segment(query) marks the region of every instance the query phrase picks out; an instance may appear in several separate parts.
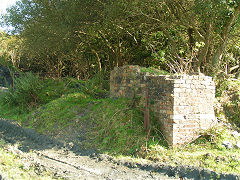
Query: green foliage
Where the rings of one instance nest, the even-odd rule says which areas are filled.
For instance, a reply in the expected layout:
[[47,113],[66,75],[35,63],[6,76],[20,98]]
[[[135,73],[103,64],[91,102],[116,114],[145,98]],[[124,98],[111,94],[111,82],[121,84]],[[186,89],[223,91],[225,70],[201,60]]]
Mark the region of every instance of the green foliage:
[[5,103],[7,103],[12,106],[16,106],[23,107],[27,106],[30,109],[36,106],[41,101],[40,96],[40,92],[41,92],[43,88],[43,84],[41,80],[40,80],[38,76],[35,76],[31,73],[26,73],[25,75],[21,74],[20,77],[15,79],[14,82],[14,87],[12,86],[9,87],[9,91],[6,94],[4,98]]
[[[134,99],[110,98],[102,98],[102,94],[98,93],[97,89],[103,89],[107,92],[102,80],[97,76],[92,81],[88,82],[78,80],[70,78],[66,78],[62,80],[54,80],[50,79],[42,80],[38,79],[42,84],[39,93],[39,99],[45,99],[45,101],[39,101],[33,110],[30,113],[27,106],[21,106],[21,113],[18,107],[2,103],[0,107],[0,116],[4,118],[10,118],[17,119],[26,126],[34,128],[43,133],[57,134],[63,131],[67,128],[86,128],[88,139],[84,144],[97,149],[102,152],[118,155],[134,155],[135,157],[144,158],[155,161],[169,164],[174,166],[179,165],[194,165],[205,168],[209,168],[218,172],[240,173],[239,154],[239,150],[229,150],[222,146],[222,142],[226,140],[235,143],[240,140],[232,136],[230,131],[226,128],[214,128],[202,133],[199,139],[192,143],[179,147],[168,147],[164,139],[159,131],[159,124],[153,118],[151,114],[150,130],[151,128],[150,138],[147,140],[147,134],[143,127],[143,114],[142,109],[138,104],[133,103]],[[230,80],[227,84],[230,90],[239,88],[239,82]],[[228,91],[221,89],[218,94],[222,96]],[[155,73],[154,69],[142,69],[146,72]],[[32,91],[28,86],[24,85],[25,89]],[[35,80],[35,76],[27,79]],[[90,126],[81,126],[86,123]],[[21,90],[25,95],[27,91]],[[21,81],[26,82],[32,82],[28,80]],[[226,104],[227,100],[223,100]]]
[[239,108],[240,102],[240,80],[238,79],[233,80],[229,78],[230,79],[224,78],[218,78],[218,79],[216,82],[217,88],[216,95],[219,102],[222,108],[218,112],[219,114],[223,113],[224,115],[229,121],[240,127],[240,112]]
[[2,116],[6,116],[12,119],[20,119],[25,116],[30,112],[41,106],[61,97],[64,95],[65,96],[79,92],[85,94],[93,98],[105,98],[108,94],[108,81],[97,75],[89,81],[77,80],[72,78],[56,79],[42,79],[37,75],[30,73],[20,74],[20,76],[14,80],[14,87],[9,87],[9,92],[1,92],[1,105],[2,109],[1,114]]
[[90,79],[86,81],[82,80],[77,80],[73,78],[65,78],[64,81],[68,92],[72,92],[79,91],[84,93],[94,98],[100,99],[103,98],[107,97],[109,92],[109,80],[105,79],[103,75],[101,74],[97,74]]
[[32,2],[21,0],[16,3],[16,5],[8,9],[7,14],[3,15],[2,20],[5,24],[11,25],[14,29],[13,33],[17,33],[16,35],[10,36],[3,41],[4,47],[5,57],[17,67],[27,69],[36,72],[48,72],[55,73],[59,76],[73,76],[79,79],[87,79],[98,72],[108,72],[115,66],[120,66],[126,64],[136,64],[148,67],[152,66],[169,71],[176,72],[180,72],[201,71],[208,74],[215,73],[220,70],[226,70],[229,74],[231,68],[238,65],[239,45],[239,21],[240,6],[239,1],[222,0],[216,1],[204,1],[200,0],[190,1],[171,0],[153,1],[143,0],[129,1],[93,1],[95,0],[64,1],[52,0],[51,2],[37,1]]
[[[142,32],[133,30],[130,26],[125,27],[129,22],[124,23],[124,26],[114,23],[115,20],[119,18],[118,13],[123,18],[122,12],[118,10],[118,5],[124,8],[124,3],[110,1],[102,3],[99,1],[73,1],[71,2],[54,0],[49,3],[38,1],[31,2],[25,1],[20,1],[14,6],[8,9],[8,13],[1,18],[7,23],[14,27],[14,33],[16,32],[23,41],[20,52],[22,58],[19,59],[20,67],[36,72],[42,71],[45,72],[52,72],[56,73],[60,76],[73,76],[86,79],[98,72],[108,71],[117,65],[122,65],[128,63],[139,64],[147,58],[151,56],[151,51],[147,50],[145,45],[141,40]],[[80,7],[82,10],[78,11]]]
[[118,154],[133,154],[145,143],[146,139],[146,133],[143,128],[143,116],[142,112],[137,109],[131,108],[129,106],[129,100],[123,99],[106,99],[100,103],[95,106],[92,112],[91,116],[96,124],[95,129],[92,133],[93,136],[96,137],[96,147],[107,152]]
[[[108,84],[97,76],[87,82],[70,78],[66,78],[61,81],[49,79],[42,80],[32,74],[28,74],[16,80],[16,88],[7,93],[2,103],[0,117],[15,119],[17,120],[26,126],[35,128],[42,133],[56,133],[67,127],[72,126],[77,127],[84,123],[88,123],[92,124],[94,128],[89,132],[88,136],[92,138],[93,141],[89,146],[99,149],[101,151],[117,154],[135,154],[148,140],[143,125],[143,112],[133,105],[133,100],[123,99],[114,99],[106,98],[107,91],[105,85]],[[151,144],[156,142],[154,138],[160,137],[152,128],[151,133]],[[23,103],[31,103],[34,102],[34,106],[30,108]],[[152,123],[154,128],[158,123]],[[29,96],[35,92],[35,96]],[[34,84],[37,80],[39,84]],[[9,104],[5,104],[7,99]],[[21,88],[17,89],[20,84]],[[24,85],[26,83],[29,85]],[[36,101],[36,96],[38,101]]]
[[220,127],[214,127],[205,131],[201,133],[200,132],[200,137],[193,142],[192,143],[192,144],[197,145],[203,145],[208,146],[214,149],[223,150],[227,149],[222,145],[223,140],[224,141],[228,141],[234,143],[232,144],[236,144],[239,139],[239,138],[236,139],[231,133],[230,129],[222,127],[218,126]]
[[30,111],[40,105],[48,103],[50,101],[59,97],[63,94],[65,90],[64,87],[64,83],[60,81],[51,79],[45,80],[40,79],[38,75],[35,75],[29,72],[28,73],[22,74],[18,77],[14,79],[14,83],[13,86],[10,86],[8,91],[3,97],[2,104],[6,104],[10,106],[11,107],[17,107],[20,109],[24,109]]
[[81,90],[86,93],[95,98],[103,98],[108,96],[109,88],[110,90],[109,84],[109,80],[103,74],[99,73],[100,74],[95,74],[92,78],[84,82],[83,86],[81,86]]
[[147,68],[141,67],[140,71],[141,69],[141,72],[146,72],[151,74],[160,75],[165,75],[169,74],[169,72],[162,70],[161,70],[154,68],[151,67]]
[[159,123],[155,121],[151,115],[150,130],[150,138],[147,137],[147,133],[143,126],[144,116],[142,110],[133,103],[134,99],[121,99],[123,98],[115,99],[111,99],[107,98],[98,102],[96,105],[94,105],[91,111],[90,116],[93,121],[95,125],[94,129],[90,132],[90,136],[95,138],[94,144],[97,146],[95,148],[108,153],[122,155],[136,155],[136,153],[140,151],[140,149],[146,145],[149,146],[155,144],[160,144],[167,148],[166,142],[162,135],[159,131]]
[[81,112],[79,111],[87,109],[87,107],[92,100],[89,96],[81,92],[77,93],[72,93],[64,95],[38,108],[28,115],[24,122],[24,124],[30,127],[35,128],[40,132],[43,133],[53,133],[57,131],[61,130],[67,127],[71,124],[75,124],[75,122],[77,127],[76,117]]
[[6,33],[0,31],[0,65],[1,65],[5,67],[9,67],[11,69],[18,69],[20,64],[20,59],[22,58],[23,54],[22,42],[20,37],[18,36],[11,35],[11,36]]
[[39,105],[44,104],[45,104],[60,97],[64,94],[71,90],[66,87],[66,82],[60,79],[45,79],[43,80],[39,79],[42,84],[42,89],[39,94],[39,100],[40,98]]
[[229,149],[225,148],[222,144],[223,141],[229,141],[235,144],[240,139],[232,136],[231,133],[232,131],[225,127],[215,127],[217,128],[210,129],[205,132],[203,132],[199,138],[193,142],[184,146],[168,148],[165,147],[160,144],[152,144],[148,146],[143,146],[138,153],[139,156],[148,159],[158,162],[166,163],[173,166],[186,165],[193,165],[196,167],[200,167],[209,169],[213,170],[218,173],[233,173],[240,174],[240,165],[239,161],[240,157],[239,155],[240,149]]

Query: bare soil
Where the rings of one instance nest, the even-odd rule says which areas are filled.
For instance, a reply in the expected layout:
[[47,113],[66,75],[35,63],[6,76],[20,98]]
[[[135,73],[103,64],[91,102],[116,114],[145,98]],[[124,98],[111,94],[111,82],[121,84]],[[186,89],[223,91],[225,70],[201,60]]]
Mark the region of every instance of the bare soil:
[[31,129],[24,128],[22,127],[14,121],[0,119],[0,139],[3,139],[6,143],[7,150],[22,157],[25,169],[34,166],[39,175],[45,171],[50,171],[56,179],[60,178],[67,179],[103,179],[139,179],[137,180],[146,179],[176,179],[176,178],[150,170],[143,170],[137,167],[137,165],[117,160],[110,156],[97,154],[94,150],[82,148],[72,142],[66,142],[68,138],[62,139],[54,138],[44,135],[42,135]]
[[[133,179],[142,180],[155,179],[159,180],[174,179],[219,179],[234,180],[239,179],[239,175],[227,174],[218,174],[212,171],[205,169],[196,168],[192,166],[181,166],[173,167],[165,164],[143,161],[142,162],[123,159],[117,159],[111,156],[104,154],[100,154],[95,150],[86,148],[82,142],[88,140],[86,136],[86,129],[87,124],[77,127],[66,128],[64,131],[53,136],[40,134],[35,131],[35,130],[22,127],[15,121],[0,119],[0,139],[5,141],[4,149],[20,156],[24,166],[23,168],[27,170],[31,167],[34,167],[37,174],[41,175],[46,171],[52,173],[54,179],[63,179],[80,180],[84,179],[89,180],[93,179],[122,180],[135,180]],[[5,175],[0,173],[0,179],[9,179]]]

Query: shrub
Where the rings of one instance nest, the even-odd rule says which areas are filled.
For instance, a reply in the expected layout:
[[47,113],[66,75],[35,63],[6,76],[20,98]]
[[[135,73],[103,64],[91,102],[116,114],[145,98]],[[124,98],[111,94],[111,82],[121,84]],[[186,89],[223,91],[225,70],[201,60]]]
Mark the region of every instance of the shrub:
[[32,73],[27,73],[25,74],[20,74],[20,77],[16,78],[14,81],[14,86],[10,86],[9,89],[4,98],[4,102],[7,103],[12,106],[18,106],[32,108],[36,106],[40,101],[40,96],[41,91],[43,88],[43,84],[42,80],[40,80],[38,76],[33,75]]
[[3,98],[3,102],[8,104],[11,106],[18,107],[22,109],[29,110],[30,110],[42,104],[45,104],[49,102],[62,96],[66,90],[64,82],[59,80],[49,79],[44,79],[46,80],[41,79],[38,75],[35,75],[30,72],[24,74],[20,74],[20,76],[14,80],[14,86],[9,86],[9,90],[5,95]]
[[64,94],[68,92],[69,90],[67,86],[65,81],[57,79],[44,79],[46,80],[42,80],[43,86],[43,87],[39,95],[40,100],[39,103],[40,104],[45,104],[60,97]]
[[218,112],[218,114],[220,113],[224,114],[227,119],[231,122],[240,127],[240,84],[240,80],[224,79],[225,80],[217,81],[216,90],[216,96],[222,107],[222,112]]
[[98,99],[104,98],[108,96],[109,86],[109,82],[105,77],[104,79],[104,75],[98,74],[96,74],[93,78],[86,80],[88,81],[74,79],[74,78],[65,78],[66,86],[69,92],[76,92],[76,90],[77,90],[91,96],[92,97]]

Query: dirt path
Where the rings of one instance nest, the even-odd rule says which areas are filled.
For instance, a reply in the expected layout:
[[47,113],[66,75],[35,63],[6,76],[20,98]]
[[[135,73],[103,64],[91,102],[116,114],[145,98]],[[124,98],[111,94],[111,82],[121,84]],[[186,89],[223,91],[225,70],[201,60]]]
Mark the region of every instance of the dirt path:
[[[156,180],[179,179],[210,179],[233,180],[239,179],[239,175],[227,174],[218,174],[215,172],[210,170],[198,168],[191,166],[180,166],[174,167],[164,164],[149,162],[139,162],[123,159],[116,159],[113,157],[103,154],[97,154],[94,150],[81,148],[81,139],[85,139],[85,132],[78,128],[74,130],[70,129],[71,131],[70,136],[54,138],[45,135],[41,135],[31,129],[27,129],[20,126],[14,121],[0,119],[0,140],[4,140],[5,143],[4,148],[8,151],[19,156],[24,165],[23,169],[27,170],[31,167],[34,167],[37,175],[43,175],[46,171],[51,173],[55,179],[63,179],[80,180],[84,179],[89,180],[93,179],[106,180],[148,180],[152,179]],[[79,145],[72,143],[77,140]],[[0,171],[0,179],[2,179],[2,175]],[[3,179],[9,179],[5,175]]]
[[20,155],[25,163],[24,168],[34,164],[37,167],[39,175],[43,171],[47,170],[53,173],[55,178],[74,179],[119,179],[139,179],[137,180],[145,179],[178,179],[176,178],[171,178],[164,174],[159,173],[152,170],[142,170],[136,167],[138,165],[129,163],[124,165],[124,162],[114,160],[112,157],[105,155],[97,155],[91,150],[86,151],[81,148],[70,143],[68,144],[52,139],[47,136],[38,134],[33,130],[20,127],[16,122],[0,119],[0,139],[3,139],[8,145],[9,151]]

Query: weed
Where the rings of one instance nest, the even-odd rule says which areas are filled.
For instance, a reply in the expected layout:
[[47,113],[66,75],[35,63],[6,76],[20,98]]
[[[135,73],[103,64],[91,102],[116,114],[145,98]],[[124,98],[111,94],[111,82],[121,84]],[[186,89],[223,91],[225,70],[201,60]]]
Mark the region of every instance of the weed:
[[169,74],[169,72],[162,70],[157,69],[150,67],[149,68],[141,67],[140,70],[142,72],[144,72],[157,75],[165,75]]
[[142,147],[138,154],[139,157],[143,157],[154,161],[161,162],[169,164],[173,166],[184,165],[193,165],[199,167],[211,169],[219,173],[225,172],[226,173],[235,173],[239,174],[240,170],[240,161],[239,149],[228,149],[223,146],[222,142],[226,140],[231,142],[235,143],[240,140],[240,138],[237,139],[231,135],[230,131],[225,127],[220,128],[216,127],[206,131],[195,141],[191,143],[184,146],[178,146],[170,148],[166,148],[160,144],[159,145],[153,144],[149,146]]
[[94,78],[87,81],[72,79],[74,78],[68,78],[64,80],[68,82],[67,83],[68,88],[76,89],[72,91],[76,91],[77,88],[79,90],[77,91],[85,92],[83,93],[87,94],[92,97],[98,99],[104,98],[108,96],[108,93],[109,87],[105,84],[109,81],[104,82],[102,82],[106,80],[102,80],[97,76],[98,77],[94,77]]
[[9,104],[11,106],[16,106],[23,107],[27,106],[30,109],[34,107],[40,102],[40,98],[39,95],[43,87],[42,83],[38,76],[35,76],[31,73],[26,73],[25,75],[21,74],[19,78],[16,78],[14,85],[14,87],[12,86],[9,87],[9,91],[6,94],[4,98],[5,103]]
[[40,76],[34,75],[31,73],[24,73],[26,74],[21,74],[20,77],[16,78],[14,82],[14,86],[10,86],[8,90],[2,98],[1,102],[2,102],[3,105],[8,104],[10,108],[11,107],[18,107],[21,114],[23,108],[26,111],[30,111],[34,109],[40,105],[45,104],[61,96],[64,92],[64,84],[63,82],[51,79],[43,80],[38,77]]
[[146,141],[146,138],[143,127],[143,117],[142,113],[138,110],[133,108],[129,108],[129,100],[125,99],[106,99],[101,101],[101,103],[97,104],[94,108],[94,113],[91,114],[92,120],[96,123],[95,130],[91,134],[96,137],[95,142],[99,145],[99,149],[102,150],[117,154],[133,154]]

